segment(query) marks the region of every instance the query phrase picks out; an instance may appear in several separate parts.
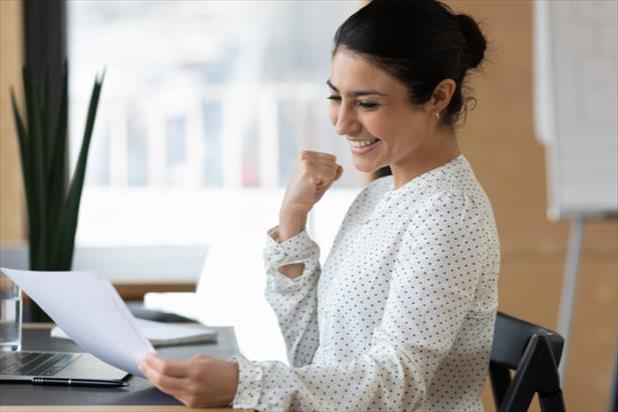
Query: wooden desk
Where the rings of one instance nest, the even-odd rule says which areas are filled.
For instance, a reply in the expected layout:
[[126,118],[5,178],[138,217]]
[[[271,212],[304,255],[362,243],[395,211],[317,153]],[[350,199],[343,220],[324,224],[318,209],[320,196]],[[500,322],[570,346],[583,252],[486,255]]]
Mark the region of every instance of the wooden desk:
[[242,410],[226,408],[206,409],[202,409],[190,408],[182,406],[152,405],[140,405],[136,406],[120,405],[65,405],[43,406],[6,406],[0,405],[0,412],[90,412],[178,412],[204,411],[215,412],[244,411],[249,412],[249,410]]
[[[105,392],[98,388],[72,388],[15,384],[0,384],[0,412],[75,412],[79,411],[108,412],[126,411],[131,412],[172,412],[205,410],[185,407],[173,398],[160,392],[144,379],[131,376],[128,390],[113,392]],[[215,344],[208,344],[159,348],[158,352],[167,357],[181,359],[189,357],[193,354],[202,353],[225,358],[238,352],[233,328],[219,328],[219,341]],[[81,351],[80,347],[70,341],[54,339],[49,337],[50,324],[24,324],[23,342],[23,350]],[[76,397],[90,400],[97,397],[92,403],[77,404]],[[57,401],[66,394],[72,397],[65,405]],[[229,408],[209,409],[220,412],[233,410]],[[27,397],[29,404],[24,404],[23,399]],[[146,398],[145,404],[136,404]],[[45,403],[46,397],[53,400]],[[123,403],[124,398],[130,402]]]

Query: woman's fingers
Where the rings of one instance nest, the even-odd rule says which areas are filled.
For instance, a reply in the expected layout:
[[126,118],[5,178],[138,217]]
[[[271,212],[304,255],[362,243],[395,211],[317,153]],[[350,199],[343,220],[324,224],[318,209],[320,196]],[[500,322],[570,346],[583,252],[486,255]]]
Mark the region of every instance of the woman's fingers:
[[335,181],[339,179],[341,176],[343,172],[343,170],[342,166],[338,165],[337,164],[337,169],[335,179],[334,179]]
[[285,238],[298,232],[305,224],[307,214],[326,191],[338,177],[340,167],[336,162],[336,157],[332,154],[308,151],[302,151],[299,160],[289,181],[286,190],[280,213],[280,234]]
[[187,383],[186,379],[183,378],[173,377],[162,373],[153,367],[151,363],[146,362],[142,362],[138,365],[140,370],[149,381],[160,390],[171,395],[176,396],[183,394],[186,389]]
[[164,392],[174,396],[178,396],[184,394],[186,390],[187,381],[183,378],[175,378],[166,376],[159,373],[151,369],[148,373],[143,371],[148,380],[159,389]]
[[301,161],[305,161],[314,164],[318,164],[326,166],[331,166],[331,167],[336,165],[336,158],[334,155],[318,153],[313,153],[315,154],[308,155],[302,158],[301,157]]
[[339,171],[340,167],[336,168],[328,169],[318,169],[310,172],[309,177],[310,181],[317,186],[327,186],[331,184],[339,178]]
[[336,156],[328,153],[311,151],[306,150],[301,152],[300,157],[301,160],[314,159],[321,159],[330,161],[335,162],[336,160]]
[[313,159],[309,160],[306,160],[305,173],[309,177],[311,182],[319,186],[328,185],[339,178],[342,169],[341,166],[333,161],[324,161]]
[[154,370],[159,373],[171,377],[175,377],[182,378],[186,376],[190,367],[190,365],[186,362],[175,361],[158,357],[154,355],[148,355],[143,359],[142,363],[147,365]]

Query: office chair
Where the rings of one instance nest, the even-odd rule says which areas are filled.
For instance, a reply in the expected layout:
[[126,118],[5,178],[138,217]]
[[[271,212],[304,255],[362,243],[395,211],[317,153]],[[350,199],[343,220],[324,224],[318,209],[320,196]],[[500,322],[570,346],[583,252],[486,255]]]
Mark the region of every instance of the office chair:
[[[490,378],[497,411],[502,412],[512,412],[527,411],[535,392],[539,397],[541,412],[565,412],[565,406],[557,368],[560,360],[565,340],[559,335],[552,331],[510,316],[498,311],[495,327],[494,341],[490,361]],[[511,378],[511,370],[516,371]]]

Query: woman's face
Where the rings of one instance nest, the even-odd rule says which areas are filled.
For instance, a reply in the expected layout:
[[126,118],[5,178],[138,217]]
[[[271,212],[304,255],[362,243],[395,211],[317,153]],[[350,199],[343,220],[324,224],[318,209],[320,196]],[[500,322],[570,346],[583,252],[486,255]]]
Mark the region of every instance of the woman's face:
[[331,90],[329,116],[338,134],[344,136],[348,141],[355,166],[360,172],[372,172],[388,164],[394,168],[404,165],[414,157],[415,151],[424,152],[418,149],[429,143],[428,134],[435,126],[435,119],[432,114],[412,105],[409,101],[406,86],[383,70],[350,51],[339,49],[332,59],[331,76],[328,83]]

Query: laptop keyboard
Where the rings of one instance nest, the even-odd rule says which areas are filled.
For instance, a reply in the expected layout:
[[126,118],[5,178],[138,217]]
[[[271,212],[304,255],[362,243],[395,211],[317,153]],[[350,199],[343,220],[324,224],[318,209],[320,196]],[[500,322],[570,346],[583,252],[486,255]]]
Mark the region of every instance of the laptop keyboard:
[[0,352],[0,374],[9,375],[42,376],[53,376],[62,370],[80,356],[80,354],[64,353],[25,352]]

